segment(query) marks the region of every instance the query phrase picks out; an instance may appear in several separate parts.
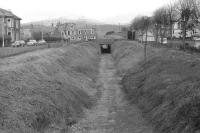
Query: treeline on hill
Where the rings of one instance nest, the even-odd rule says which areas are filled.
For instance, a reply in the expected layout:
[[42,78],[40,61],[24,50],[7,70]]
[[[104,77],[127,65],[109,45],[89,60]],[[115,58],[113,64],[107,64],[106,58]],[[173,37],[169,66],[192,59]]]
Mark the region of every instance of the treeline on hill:
[[141,36],[145,35],[149,31],[153,33],[155,40],[156,44],[158,44],[159,40],[160,37],[161,41],[162,42],[163,42],[163,38],[167,38],[171,40],[171,42],[174,38],[173,37],[174,27],[173,29],[175,22],[176,24],[177,22],[181,29],[180,35],[181,37],[180,38],[183,42],[183,44],[187,44],[185,42],[187,38],[187,32],[190,31],[194,32],[195,28],[199,26],[200,10],[200,1],[198,0],[179,0],[175,2],[167,4],[168,5],[158,8],[160,9],[155,10],[152,16],[138,16],[134,18],[131,24],[130,29],[135,31],[141,34]]
[[107,35],[111,35],[115,33],[114,31],[109,31],[105,34]]

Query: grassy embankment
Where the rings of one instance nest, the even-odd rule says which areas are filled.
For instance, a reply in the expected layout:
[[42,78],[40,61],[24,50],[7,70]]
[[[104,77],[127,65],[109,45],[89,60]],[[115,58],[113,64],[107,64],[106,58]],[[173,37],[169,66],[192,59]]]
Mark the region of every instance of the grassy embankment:
[[[46,45],[33,46],[17,47],[10,47],[0,48],[0,58],[8,57],[17,55],[29,52],[38,50],[42,50],[48,48],[48,44],[44,44]],[[55,48],[62,47],[63,45],[63,43],[62,42],[58,42],[56,43],[49,43],[49,47],[51,48]]]
[[[116,65],[120,74],[123,76],[122,85],[122,89],[125,93],[128,99],[132,103],[137,105],[142,111],[146,117],[155,128],[155,131],[162,133],[195,133],[199,131],[200,127],[200,61],[200,56],[196,55],[192,55],[179,51],[163,49],[154,49],[150,47],[148,49],[148,57],[146,65],[143,61],[143,47],[138,47],[137,43],[129,42],[123,42],[116,42],[114,50],[113,55],[116,61]],[[146,76],[144,75],[146,70]]]
[[75,123],[83,114],[84,108],[91,108],[96,100],[96,96],[98,93],[98,89],[95,83],[96,76],[98,72],[98,60],[97,51],[93,44],[83,44],[66,47],[42,50],[19,55],[14,57],[5,58],[0,60],[0,133],[52,133],[55,131],[62,132],[66,132],[67,127]]

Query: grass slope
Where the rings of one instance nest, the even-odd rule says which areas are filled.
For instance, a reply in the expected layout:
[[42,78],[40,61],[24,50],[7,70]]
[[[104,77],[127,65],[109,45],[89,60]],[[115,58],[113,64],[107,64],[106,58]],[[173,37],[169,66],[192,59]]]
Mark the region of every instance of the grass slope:
[[[152,49],[150,46],[148,49],[148,59],[146,65],[143,61],[142,54],[143,50],[142,47],[138,47],[136,43],[118,42],[115,46],[114,54],[113,55],[116,61],[116,64],[121,75],[123,75],[122,88],[125,93],[127,97],[132,103],[137,104],[155,128],[155,132],[156,131],[163,133],[195,133],[199,132],[200,126],[200,70],[199,72],[200,64],[200,59],[198,55],[192,55],[185,53],[177,51],[162,49]],[[146,70],[146,76],[144,75]]]
[[90,44],[79,44],[81,45],[70,46],[61,48],[42,50],[28,53],[13,57],[2,59],[0,61],[0,128],[0,132],[13,133],[39,133],[63,132],[67,132],[67,127],[73,124],[82,116],[84,108],[89,108],[94,104],[97,91],[95,84],[95,79],[97,74],[98,64],[97,49]]

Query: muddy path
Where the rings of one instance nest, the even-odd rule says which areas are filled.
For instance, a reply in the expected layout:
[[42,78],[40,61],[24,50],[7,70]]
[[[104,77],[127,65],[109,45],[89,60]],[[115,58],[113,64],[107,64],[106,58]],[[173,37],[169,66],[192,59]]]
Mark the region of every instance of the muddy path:
[[120,89],[120,85],[119,83],[121,79],[116,74],[116,70],[112,57],[109,55],[103,55],[101,58],[100,66],[99,71],[99,83],[102,84],[101,91],[102,91],[102,95],[97,104],[92,110],[87,110],[85,113],[85,117],[78,123],[72,127],[70,132],[73,133],[153,133],[152,128],[148,126],[142,115],[135,105],[129,105],[129,104],[124,98],[123,94]]

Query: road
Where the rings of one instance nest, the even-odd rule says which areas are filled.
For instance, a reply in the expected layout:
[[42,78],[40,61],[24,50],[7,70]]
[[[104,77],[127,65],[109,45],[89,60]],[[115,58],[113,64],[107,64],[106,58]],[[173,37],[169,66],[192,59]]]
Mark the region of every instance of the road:
[[115,68],[113,59],[112,59],[111,55],[103,55],[101,58],[100,66],[99,71],[99,76],[98,83],[102,84],[101,90],[102,94],[100,99],[98,101],[96,106],[92,109],[85,112],[85,116],[82,120],[72,127],[70,132],[73,133],[153,133],[151,126],[149,126],[143,117],[140,111],[136,106],[132,105],[129,104],[125,99],[123,94],[120,89],[120,85],[119,83],[121,79],[117,76],[116,72],[116,68]]

